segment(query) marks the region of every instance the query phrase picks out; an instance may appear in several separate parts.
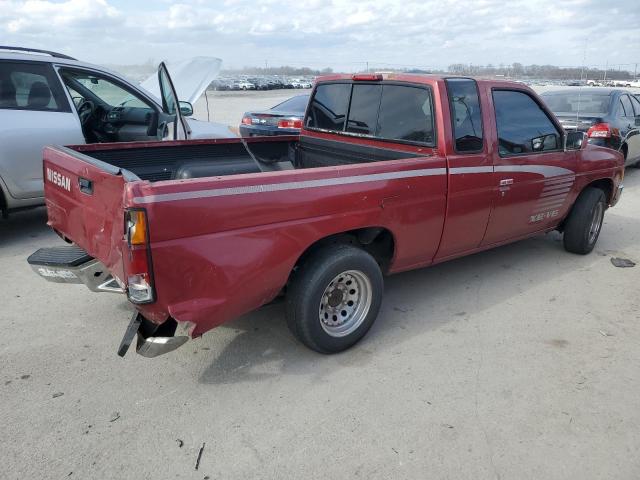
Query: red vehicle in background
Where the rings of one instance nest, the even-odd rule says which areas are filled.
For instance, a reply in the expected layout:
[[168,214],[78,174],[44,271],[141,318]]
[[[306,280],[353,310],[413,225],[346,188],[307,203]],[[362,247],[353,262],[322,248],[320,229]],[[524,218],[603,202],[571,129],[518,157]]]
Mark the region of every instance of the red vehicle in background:
[[[299,136],[46,148],[44,155],[46,201],[50,226],[74,245],[40,250],[28,259],[35,270],[48,280],[85,284],[97,291],[125,292],[136,310],[118,351],[122,355],[137,334],[137,351],[147,357],[165,353],[221,324],[283,296],[290,330],[308,347],[328,354],[349,348],[364,336],[377,316],[383,293],[383,276],[430,265],[554,230],[564,231],[564,247],[571,252],[585,255],[593,249],[601,230],[605,210],[620,199],[624,171],[622,154],[589,144],[581,132],[566,133],[533,91],[517,83],[403,74],[364,74],[324,76],[315,85]],[[165,103],[175,102],[175,93],[165,88]]]

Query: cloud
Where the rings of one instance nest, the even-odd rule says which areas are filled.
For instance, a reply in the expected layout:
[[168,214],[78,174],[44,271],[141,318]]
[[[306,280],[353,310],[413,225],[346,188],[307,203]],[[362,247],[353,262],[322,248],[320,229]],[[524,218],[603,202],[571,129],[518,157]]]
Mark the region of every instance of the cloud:
[[224,58],[226,65],[239,66],[264,63],[321,66],[357,70],[367,62],[376,67],[401,66],[445,67],[451,63],[524,63],[578,65],[586,54],[588,64],[636,63],[635,52],[640,52],[640,2],[588,0],[511,0],[383,0],[354,2],[350,0],[224,0],[213,2],[201,0],[150,3],[119,0],[0,1],[0,36],[4,42],[62,51],[94,62],[113,63],[135,63],[151,58],[179,58],[189,55],[212,55]]

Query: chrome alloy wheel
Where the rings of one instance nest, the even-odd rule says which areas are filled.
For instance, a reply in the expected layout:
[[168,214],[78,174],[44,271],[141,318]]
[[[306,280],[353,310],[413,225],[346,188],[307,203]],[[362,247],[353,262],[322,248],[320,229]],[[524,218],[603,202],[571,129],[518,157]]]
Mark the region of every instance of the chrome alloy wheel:
[[325,290],[320,301],[319,312],[319,319],[324,332],[333,337],[344,337],[355,331],[363,322],[369,312],[372,301],[372,286],[370,280],[363,272],[356,270],[348,270],[334,277]]
[[595,207],[592,220],[590,226],[588,239],[589,245],[595,242],[597,238],[602,225],[604,209],[604,205],[602,202],[598,202]]

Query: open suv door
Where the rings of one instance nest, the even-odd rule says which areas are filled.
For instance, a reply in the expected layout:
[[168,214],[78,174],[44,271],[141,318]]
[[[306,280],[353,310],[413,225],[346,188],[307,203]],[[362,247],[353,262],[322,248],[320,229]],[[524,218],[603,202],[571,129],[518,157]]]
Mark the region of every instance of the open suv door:
[[178,140],[184,140],[188,138],[190,133],[189,127],[180,110],[180,104],[173,83],[169,74],[165,63],[161,62],[158,69],[158,80],[160,88],[162,104],[164,115],[159,124],[159,128],[163,130],[163,139]]

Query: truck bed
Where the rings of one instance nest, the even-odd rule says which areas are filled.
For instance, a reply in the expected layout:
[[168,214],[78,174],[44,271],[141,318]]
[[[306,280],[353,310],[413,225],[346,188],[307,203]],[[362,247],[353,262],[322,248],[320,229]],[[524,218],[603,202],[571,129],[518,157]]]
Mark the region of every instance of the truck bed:
[[[70,147],[87,156],[133,173],[140,179],[152,182],[170,180],[232,175],[246,173],[256,173],[262,171],[239,139],[216,140],[181,142],[146,142],[82,145]],[[259,160],[268,165],[289,160],[293,152],[297,137],[280,137],[276,140],[255,138],[247,140],[253,155]]]

